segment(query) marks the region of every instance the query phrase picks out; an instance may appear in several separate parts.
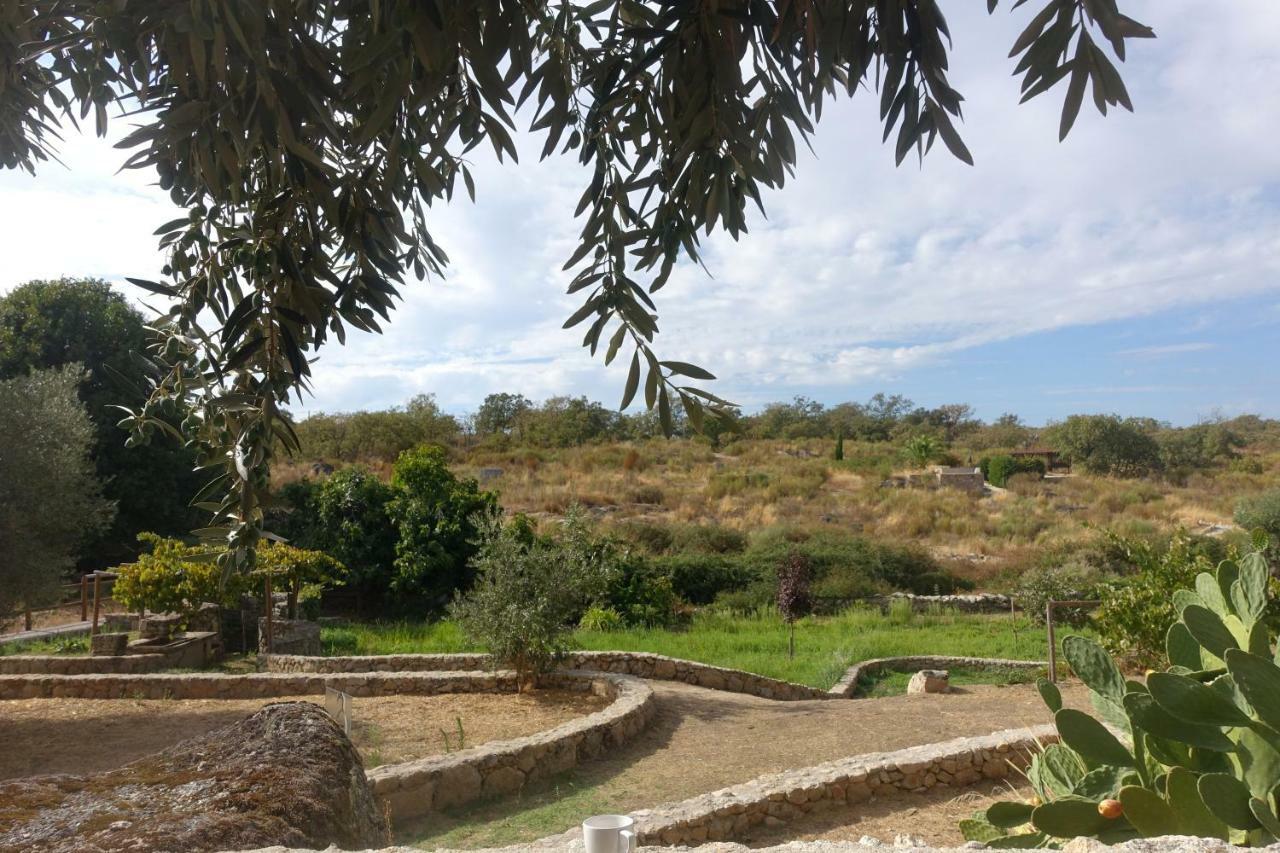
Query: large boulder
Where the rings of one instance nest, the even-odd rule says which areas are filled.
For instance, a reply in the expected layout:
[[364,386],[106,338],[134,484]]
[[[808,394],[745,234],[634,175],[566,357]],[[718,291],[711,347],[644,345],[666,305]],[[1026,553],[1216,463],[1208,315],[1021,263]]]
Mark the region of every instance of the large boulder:
[[379,847],[390,841],[386,821],[378,808],[358,754],[339,726],[319,707],[306,701],[270,704],[246,720],[108,772],[89,777],[45,776],[0,783],[0,850],[24,850],[32,853],[134,851],[193,853],[249,849],[274,845],[321,849],[331,844],[348,849]]

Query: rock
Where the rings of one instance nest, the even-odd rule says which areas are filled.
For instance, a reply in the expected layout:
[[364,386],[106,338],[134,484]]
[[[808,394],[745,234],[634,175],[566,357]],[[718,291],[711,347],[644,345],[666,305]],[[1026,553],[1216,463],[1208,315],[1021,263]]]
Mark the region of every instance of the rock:
[[949,693],[949,672],[945,670],[920,670],[912,676],[907,687],[907,694],[938,693]]
[[332,843],[347,849],[377,847],[389,843],[389,834],[354,746],[321,708],[309,702],[271,703],[246,720],[105,773],[85,777],[43,776],[0,783],[0,850],[22,850],[31,853],[106,853],[113,851],[182,851],[188,853],[251,849],[273,845],[322,849]]

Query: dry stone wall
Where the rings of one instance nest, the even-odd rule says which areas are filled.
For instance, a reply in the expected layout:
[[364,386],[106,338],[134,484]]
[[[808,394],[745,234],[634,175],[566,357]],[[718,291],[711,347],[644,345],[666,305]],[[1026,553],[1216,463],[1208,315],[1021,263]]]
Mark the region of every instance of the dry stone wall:
[[915,612],[923,612],[936,607],[972,613],[1009,613],[1011,609],[1011,601],[1008,596],[992,593],[954,594],[942,595],[919,595],[899,592],[886,595],[869,597],[866,602],[887,611],[894,601],[908,601]]
[[859,679],[864,675],[869,676],[883,671],[906,672],[915,672],[926,669],[968,668],[973,669],[1014,669],[1034,672],[1047,669],[1049,663],[1041,661],[948,656],[902,656],[868,660],[852,665],[829,692],[833,696],[853,698],[857,689]]
[[[645,729],[656,711],[652,690],[640,680],[611,673],[590,678],[591,690],[613,699],[607,708],[533,736],[487,744],[450,754],[374,769],[367,773],[374,790],[395,823],[478,800],[516,794],[529,782],[561,772],[621,746]],[[586,680],[581,674],[563,673],[549,677],[547,686],[561,686]]]
[[[829,691],[770,678],[746,672],[648,653],[608,651],[570,653],[563,662],[566,669],[617,673],[652,679],[678,681],[706,688],[754,695],[777,700],[822,699],[834,698]],[[481,654],[407,654],[379,656],[316,657],[273,655],[268,664],[270,671],[293,673],[324,673],[438,671],[477,670],[486,668],[490,663],[489,656]]]
[[768,776],[670,805],[634,813],[640,844],[681,846],[744,838],[753,827],[793,822],[816,812],[844,807],[903,792],[922,792],[937,788],[961,788],[985,779],[1003,779],[1025,766],[1040,745],[1058,739],[1052,725],[1026,729],[1008,730],[981,737],[965,738],[890,752],[857,756]]
[[159,654],[140,654],[132,655],[91,657],[87,656],[25,655],[0,656],[0,675],[35,674],[58,675],[78,675],[94,673],[105,674],[135,674],[156,672],[166,667],[167,656]]

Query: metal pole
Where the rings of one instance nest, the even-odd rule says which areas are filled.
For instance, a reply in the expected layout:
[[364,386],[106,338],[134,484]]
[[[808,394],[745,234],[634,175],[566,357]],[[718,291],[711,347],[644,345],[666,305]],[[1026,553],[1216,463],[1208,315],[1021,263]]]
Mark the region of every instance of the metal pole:
[[1056,684],[1056,646],[1054,622],[1054,606],[1055,602],[1050,601],[1046,603],[1045,615],[1047,628],[1048,646],[1049,678],[1051,683]]
[[98,572],[94,572],[93,597],[93,607],[91,631],[91,635],[97,635],[100,609],[100,597],[101,577]]
[[87,575],[82,575],[80,584],[81,600],[81,622],[88,621],[88,590]]

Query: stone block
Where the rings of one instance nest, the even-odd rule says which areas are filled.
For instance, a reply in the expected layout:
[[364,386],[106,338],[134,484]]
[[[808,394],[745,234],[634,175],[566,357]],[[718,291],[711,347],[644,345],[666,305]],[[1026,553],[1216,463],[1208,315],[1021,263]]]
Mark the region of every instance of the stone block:
[[[319,623],[305,620],[296,620],[274,619],[272,625],[272,654],[283,654],[319,656],[322,652]],[[266,618],[260,618],[258,622],[259,632],[259,654],[267,653],[267,641]]]
[[121,656],[125,654],[128,646],[128,633],[100,633],[91,637],[90,648],[91,656]]
[[928,693],[949,693],[949,672],[945,670],[921,670],[914,674],[909,681],[907,689],[908,695]]

